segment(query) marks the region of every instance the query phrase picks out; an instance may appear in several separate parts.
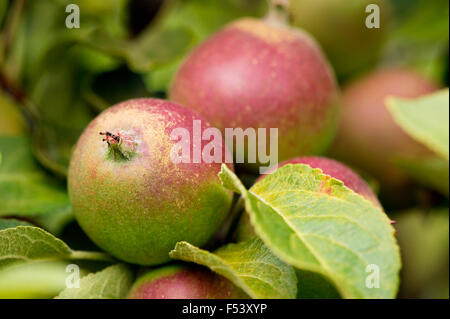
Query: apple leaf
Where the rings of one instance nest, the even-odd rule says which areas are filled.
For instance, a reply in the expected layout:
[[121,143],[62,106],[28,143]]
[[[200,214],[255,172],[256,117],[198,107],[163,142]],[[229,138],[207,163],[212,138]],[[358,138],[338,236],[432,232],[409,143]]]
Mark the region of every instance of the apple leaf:
[[67,262],[57,261],[48,261],[44,262],[33,262],[3,267],[0,270],[0,298],[10,299],[13,298],[18,298],[22,299],[27,298],[53,298],[61,291],[66,288],[66,280],[71,273],[66,272]]
[[61,210],[55,211],[49,212],[51,213],[40,214],[36,216],[31,216],[28,218],[31,222],[37,226],[42,228],[57,236],[62,233],[66,226],[73,221],[75,217],[73,212],[71,206]]
[[0,267],[20,262],[26,261],[52,259],[61,259],[69,257],[73,251],[62,241],[38,227],[24,226],[16,226],[18,227],[5,229],[0,231]]
[[413,298],[448,298],[449,284],[448,277],[449,271],[448,267],[449,253],[449,211],[448,207],[434,208],[428,211],[419,208],[409,209],[396,214],[395,218],[398,231],[398,239],[402,252],[403,267],[402,268],[402,291],[407,293]]
[[296,297],[297,290],[296,285],[297,281],[293,268],[278,259],[262,242],[259,238],[254,238],[247,241],[236,244],[229,244],[220,248],[213,253],[207,251],[196,247],[186,242],[181,242],[177,243],[175,249],[169,253],[172,258],[196,263],[208,267],[213,271],[227,278],[251,297],[259,299],[262,298],[287,298],[291,299]]
[[340,294],[329,280],[317,272],[313,272],[296,269],[296,273],[298,282],[298,290],[297,299],[341,299]]
[[118,264],[107,267],[103,270],[86,276],[81,279],[79,288],[67,288],[60,293],[56,298],[59,299],[117,299],[124,298],[130,289],[134,279],[134,275],[130,268],[123,264]]
[[[166,91],[172,78],[189,52],[197,45],[203,41],[212,34],[228,23],[241,17],[252,16],[260,17],[264,15],[266,11],[266,1],[258,0],[247,1],[243,0],[226,0],[216,1],[191,0],[187,1],[175,1],[172,6],[168,6],[166,12],[161,13],[166,15],[164,19],[161,19],[157,29],[168,34],[170,30],[179,30],[178,33],[182,35],[181,30],[185,33],[189,34],[189,42],[184,41],[184,51],[178,50],[178,55],[167,61],[164,64],[160,63],[154,66],[151,72],[147,73],[147,83],[149,88],[153,91]],[[164,47],[169,47],[166,36],[164,43]],[[168,50],[160,50],[162,55]],[[175,39],[169,42],[174,42],[176,37],[170,37]]]
[[395,159],[395,164],[401,168],[404,171],[413,179],[424,186],[429,187],[439,192],[443,195],[447,197],[449,196],[449,161],[438,157],[430,157],[432,158],[420,159],[413,159],[401,158]]
[[40,164],[62,178],[66,177],[73,147],[84,129],[92,119],[92,113],[87,102],[83,99],[82,90],[89,80],[90,76],[80,65],[79,60],[80,50],[70,49],[68,44],[62,43],[44,57],[48,64],[34,79],[32,88],[30,90],[30,98],[36,106],[37,119],[32,136],[32,145],[33,153]]
[[[342,182],[323,174],[321,170],[302,164],[289,164],[280,168],[257,183],[248,192],[236,176],[224,164],[219,175],[224,186],[241,194],[245,201],[245,207],[256,233],[279,258],[301,270],[319,273],[332,282],[343,298],[395,298],[399,283],[400,258],[399,249],[394,236],[394,230],[387,215],[366,199],[344,186]],[[378,281],[373,281],[373,269],[377,269]],[[378,288],[371,286],[379,282]]]
[[101,252],[77,251],[71,250],[67,244],[39,227],[27,226],[17,226],[17,227],[0,230],[0,268],[5,266],[23,262],[43,260],[71,260],[105,262],[115,262],[109,255]]
[[0,230],[3,230],[9,228],[13,228],[19,226],[33,226],[33,225],[25,221],[18,220],[16,219],[12,219],[0,218]]
[[13,136],[0,136],[0,151],[2,154],[2,161],[0,164],[0,216],[12,215],[17,216],[31,216],[65,209],[70,206],[68,197],[65,188],[45,174],[38,166],[34,160],[29,142],[26,138]]
[[422,143],[441,156],[448,160],[449,158],[449,88],[414,99],[406,99],[393,97],[389,97],[386,102],[389,109],[397,123],[413,138]]
[[382,48],[382,65],[400,66],[416,70],[427,77],[431,78],[439,83],[448,71],[448,67],[446,63],[448,59],[449,23],[449,2],[445,0],[428,1],[424,0],[414,1],[391,1],[397,13],[395,17],[395,27],[390,30],[386,35],[385,43]]

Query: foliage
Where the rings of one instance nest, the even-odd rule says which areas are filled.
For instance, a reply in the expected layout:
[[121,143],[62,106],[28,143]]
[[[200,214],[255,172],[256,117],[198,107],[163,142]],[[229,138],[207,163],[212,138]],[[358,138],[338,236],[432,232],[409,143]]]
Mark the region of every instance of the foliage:
[[[334,283],[342,296],[350,298],[393,298],[396,294],[400,264],[399,250],[393,235],[394,231],[387,216],[375,205],[344,186],[342,182],[325,175],[319,170],[303,164],[289,164],[282,167],[253,186],[248,192],[235,175],[224,164],[220,175],[224,186],[241,194],[246,202],[246,210],[250,215],[250,220],[256,232],[264,242],[279,258],[301,270],[311,271],[324,276]],[[366,284],[367,270],[369,265],[377,265],[380,270],[380,280],[383,284],[377,289],[372,289]]]
[[179,242],[170,254],[171,258],[194,262],[198,264],[206,266],[215,272],[231,280],[235,285],[239,287],[250,296],[257,299],[268,298],[274,299],[279,298],[291,299],[296,297],[297,289],[296,285],[297,281],[293,268],[279,260],[267,247],[265,247],[261,240],[256,238],[248,241],[236,244],[229,244],[222,247],[213,253],[200,249],[185,242]]
[[[96,251],[79,229],[70,235],[65,232],[73,217],[66,185],[66,175],[73,147],[84,128],[97,114],[113,104],[130,98],[148,96],[165,97],[173,76],[184,59],[193,48],[229,22],[243,16],[263,17],[267,10],[266,0],[167,0],[161,5],[140,13],[140,30],[134,26],[135,12],[130,9],[132,0],[93,1],[89,0],[0,0],[0,298],[124,298],[137,275],[135,266],[120,263],[104,252]],[[447,89],[416,99],[388,98],[387,105],[394,118],[407,134],[430,149],[435,154],[428,158],[398,158],[395,163],[416,181],[410,192],[411,196],[418,194],[417,206],[398,212],[387,206],[382,210],[347,188],[341,182],[305,165],[288,165],[259,181],[248,190],[240,180],[252,184],[256,177],[238,171],[238,176],[224,167],[220,175],[223,184],[241,196],[258,237],[242,243],[229,243],[230,234],[224,234],[227,243],[212,243],[207,250],[180,241],[169,255],[174,259],[199,264],[227,278],[254,298],[395,298],[400,288],[399,297],[448,297],[449,98]],[[383,50],[380,66],[391,65],[413,67],[443,86],[448,85],[448,1],[395,0],[394,21]],[[65,7],[70,3],[79,4],[81,12],[81,29],[67,29]],[[66,288],[68,264],[79,265],[81,278],[79,289]],[[367,265],[380,266],[380,288],[372,289],[367,286]],[[396,219],[397,236],[389,219]],[[398,276],[401,264],[404,271]]]

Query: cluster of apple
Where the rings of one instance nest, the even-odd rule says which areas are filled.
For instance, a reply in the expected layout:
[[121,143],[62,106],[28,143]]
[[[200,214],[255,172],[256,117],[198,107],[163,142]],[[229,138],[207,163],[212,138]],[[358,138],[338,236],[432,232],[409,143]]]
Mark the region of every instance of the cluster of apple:
[[[78,222],[87,235],[101,248],[122,261],[145,266],[162,265],[170,261],[169,253],[178,241],[185,241],[201,247],[205,245],[219,229],[229,213],[232,202],[232,193],[223,187],[218,177],[222,164],[204,162],[174,163],[169,155],[175,142],[169,137],[174,128],[184,128],[192,134],[192,121],[201,119],[202,129],[214,127],[223,132],[227,128],[278,128],[278,158],[281,163],[304,163],[344,182],[346,186],[380,206],[378,199],[363,179],[346,166],[332,159],[318,156],[331,148],[331,156],[368,172],[379,180],[383,190],[399,189],[408,179],[388,161],[394,155],[427,155],[428,151],[408,137],[394,122],[384,105],[384,98],[390,94],[405,97],[414,97],[436,90],[435,85],[408,70],[386,69],[369,74],[347,86],[341,94],[332,68],[314,38],[299,29],[280,25],[272,21],[246,18],[233,22],[196,48],[187,58],[173,80],[168,100],[145,98],[125,101],[106,110],[91,122],[79,139],[71,160],[68,180],[70,199]],[[194,298],[216,298],[243,297],[242,292],[224,279],[205,270],[183,266],[162,266],[138,279],[129,296],[139,298],[177,297]],[[238,229],[238,241],[253,233],[244,214]],[[259,161],[243,166],[253,172]],[[219,146],[226,153],[226,144],[219,140]]]

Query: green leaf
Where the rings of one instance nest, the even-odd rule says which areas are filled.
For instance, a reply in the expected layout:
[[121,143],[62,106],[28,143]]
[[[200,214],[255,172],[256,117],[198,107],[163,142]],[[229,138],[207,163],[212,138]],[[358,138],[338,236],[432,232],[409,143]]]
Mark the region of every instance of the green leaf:
[[193,262],[208,267],[213,271],[227,278],[251,297],[256,298],[296,298],[296,285],[297,281],[293,268],[279,260],[257,237],[250,240],[236,244],[229,244],[217,250],[213,253],[198,248],[186,242],[181,242],[177,243],[175,249],[170,252],[170,256],[175,259]]
[[429,187],[439,192],[443,195],[449,197],[449,164],[448,160],[435,157],[425,159],[405,159],[401,158],[395,159],[395,164],[405,171],[408,175],[419,183],[427,187]]
[[18,106],[4,91],[0,89],[0,135],[25,135],[26,131],[26,123],[24,119],[19,110]]
[[26,261],[39,260],[62,259],[70,257],[72,253],[71,249],[62,241],[52,235],[37,227],[23,226],[17,226],[19,227],[6,229],[0,231],[0,267]]
[[85,88],[94,74],[118,67],[123,61],[101,51],[87,43],[86,38],[96,30],[101,30],[102,34],[112,41],[123,43],[127,35],[126,18],[128,0],[97,1],[81,0],[77,1],[82,13],[82,29],[70,29],[63,27],[68,14],[64,11],[66,5],[72,3],[68,0],[26,2],[18,31],[13,44],[21,49],[19,53],[13,54],[16,61],[9,63],[17,76],[11,78],[26,94],[36,113],[34,117],[33,150],[39,162],[48,169],[65,178],[73,146],[84,128],[94,116],[83,94]]
[[75,217],[73,211],[71,207],[67,207],[67,208],[45,214],[41,214],[36,216],[33,216],[29,218],[33,223],[55,235],[59,235],[65,228],[69,223],[73,221]]
[[8,3],[7,1],[1,1],[0,4],[0,25],[2,25],[4,17],[5,17],[7,11]]
[[168,26],[175,27],[183,26],[192,30],[197,36],[201,40],[213,33],[229,22],[244,16],[251,16],[262,17],[266,12],[266,2],[261,0],[248,1],[244,0],[212,0],[206,2],[202,0],[186,0],[184,1],[178,1],[171,10],[163,23]]
[[46,58],[46,67],[36,78],[31,93],[31,99],[37,107],[37,118],[36,129],[33,133],[33,149],[37,159],[43,166],[63,177],[66,176],[73,146],[84,129],[92,119],[93,115],[82,95],[83,88],[90,78],[90,74],[79,67],[78,60],[80,51],[76,48],[63,44],[59,47],[54,49]]
[[56,298],[59,299],[120,299],[125,297],[132,285],[134,278],[134,274],[128,266],[122,264],[118,264],[106,268],[103,270],[93,274],[90,274],[81,279],[79,288],[67,288],[60,293]]
[[19,52],[10,55],[18,61],[12,61],[13,68],[17,69],[16,73],[20,73],[25,86],[33,85],[44,71],[53,63],[61,63],[58,59],[48,61],[46,58],[50,52],[55,51],[63,43],[74,43],[85,34],[94,29],[100,29],[109,37],[115,39],[122,39],[127,35],[126,24],[126,7],[128,0],[93,1],[85,0],[78,0],[74,3],[80,6],[82,27],[78,29],[69,29],[65,27],[65,20],[68,15],[65,11],[65,6],[75,2],[68,0],[60,0],[56,1],[26,1],[24,8],[23,15],[20,20],[19,31],[14,38],[13,46],[22,48]]
[[0,218],[0,230],[3,230],[9,228],[13,228],[19,226],[33,226],[33,225],[27,222],[15,219],[10,219]]
[[142,78],[139,74],[133,73],[126,67],[122,67],[112,71],[99,74],[99,75],[92,79],[92,84],[85,90],[84,95],[91,105],[99,112],[115,104],[129,99],[142,97],[143,96],[149,96],[149,93]]
[[68,4],[75,3],[79,5],[82,18],[83,27],[92,25],[102,29],[110,35],[119,38],[126,37],[128,32],[127,28],[128,20],[127,22],[128,5],[131,0],[116,0],[102,1],[78,0],[75,2],[71,0],[59,0],[65,6]]
[[52,298],[66,287],[66,279],[70,274],[66,272],[67,263],[51,261],[52,262],[33,262],[10,266],[0,269],[0,298],[5,298],[9,299],[14,298],[34,298]]
[[449,258],[449,214],[448,207],[444,208],[435,208],[430,211],[426,211],[419,209],[412,209],[395,215],[397,234],[398,239],[402,252],[403,265],[402,270],[402,290],[403,294],[399,297],[414,298],[448,298],[449,284],[448,278],[449,274],[448,262]]
[[266,1],[260,0],[254,0],[250,1],[242,0],[212,0],[208,1],[200,0],[186,0],[184,1],[177,1],[164,12],[161,15],[165,15],[158,27],[161,32],[167,32],[171,30],[178,30],[190,34],[189,41],[185,42],[184,50],[178,50],[178,55],[173,55],[169,62],[167,58],[166,63],[158,65],[147,75],[147,83],[151,91],[166,91],[169,84],[174,74],[178,69],[188,52],[212,34],[228,23],[241,17],[248,16],[253,16],[260,17],[266,13]]
[[391,97],[387,98],[387,106],[397,123],[410,135],[415,139],[422,143],[441,156],[448,160],[449,158],[449,88],[415,99],[406,99]]
[[402,66],[415,69],[428,77],[433,78],[436,82],[440,82],[447,72],[445,66],[448,59],[449,23],[449,2],[446,0],[436,0],[432,1],[424,0],[415,0],[411,1],[391,1],[392,5],[397,6],[394,11],[397,12],[395,27],[390,31],[384,49],[382,65],[389,65]]
[[0,136],[0,151],[2,154],[2,161],[0,164],[0,216],[12,215],[17,216],[32,216],[57,211],[69,207],[69,200],[65,188],[45,174],[38,166],[35,162],[30,150],[31,148],[27,139],[22,137],[4,136]]
[[180,58],[187,53],[193,42],[193,34],[184,28],[178,27],[162,29],[157,28],[148,30],[135,41],[126,55],[127,61],[131,69],[140,72],[148,71],[154,68],[171,62]]
[[18,227],[0,230],[0,268],[6,266],[14,264],[32,261],[53,260],[65,260],[99,262],[105,262],[109,263],[115,260],[108,255],[100,252],[78,251],[71,250],[67,244],[39,227],[27,226],[16,226]]
[[325,277],[318,273],[296,269],[296,273],[298,281],[298,290],[297,299],[339,299],[340,297],[339,293],[336,289]]
[[[394,230],[385,214],[369,201],[345,187],[343,183],[324,174],[319,170],[303,164],[289,164],[282,167],[253,186],[248,192],[234,174],[224,165],[219,175],[225,187],[239,191],[246,202],[246,210],[249,214],[251,222],[256,232],[264,242],[279,258],[301,270],[319,273],[332,282],[344,298],[395,298],[399,283],[400,255],[394,236]],[[369,274],[366,270],[368,266],[374,264],[379,267],[379,288],[370,288],[366,286],[366,279]]]
[[187,29],[180,27],[161,28],[159,25],[144,31],[136,39],[126,39],[116,38],[104,33],[102,29],[94,29],[79,35],[77,40],[80,44],[85,45],[105,54],[112,58],[119,59],[127,63],[128,67],[135,72],[147,72],[158,66],[164,65],[178,59],[188,52],[192,46],[193,40],[193,34]]

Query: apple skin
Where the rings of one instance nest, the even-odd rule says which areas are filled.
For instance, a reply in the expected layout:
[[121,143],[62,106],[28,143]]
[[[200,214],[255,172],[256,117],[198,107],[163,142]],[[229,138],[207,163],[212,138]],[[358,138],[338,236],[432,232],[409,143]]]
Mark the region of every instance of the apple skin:
[[391,96],[406,98],[413,98],[430,93],[436,90],[437,86],[422,76],[408,69],[396,68],[387,68],[374,71],[351,83],[343,90],[341,122],[335,142],[330,151],[331,156],[369,173],[380,182],[380,192],[385,194],[389,197],[401,197],[398,191],[406,186],[410,180],[393,162],[395,158],[422,159],[433,154],[427,148],[414,140],[396,123],[385,104],[386,97]]
[[[367,183],[357,174],[350,168],[343,164],[335,160],[325,157],[308,156],[304,157],[300,157],[294,158],[279,164],[277,168],[281,167],[287,164],[305,164],[310,166],[313,168],[321,169],[323,173],[341,181],[345,184],[344,185],[382,209],[383,209],[377,197]],[[253,227],[250,222],[248,214],[244,211],[237,226],[236,233],[236,237],[237,241],[241,241],[246,240],[254,236],[255,234]],[[276,170],[276,168],[270,168],[267,173],[270,173]],[[258,178],[257,182],[263,179],[266,175],[263,175]]]
[[[340,78],[345,78],[373,64],[377,61],[379,53],[390,25],[392,6],[389,0],[354,0],[350,1],[334,0],[291,0],[289,10],[292,20],[292,24],[298,27],[303,28],[314,36],[320,44]],[[370,13],[365,11],[368,4],[376,4],[380,9],[380,28],[367,28],[365,22]]]
[[[170,140],[170,134],[174,128],[187,128],[192,139],[192,123],[194,119],[200,119],[203,125],[202,130],[209,126],[206,121],[190,110],[175,103],[157,99],[133,99],[113,106],[104,111],[89,124],[79,139],[71,159],[68,177],[68,189],[71,202],[77,221],[89,237],[101,248],[120,260],[141,265],[155,265],[170,261],[168,254],[178,241],[187,241],[195,245],[202,246],[214,235],[227,215],[231,204],[232,193],[224,189],[218,177],[222,163],[186,163],[174,164],[170,157],[170,149],[177,141]],[[104,131],[115,132],[126,132],[137,144],[135,151],[136,155],[128,160],[117,160],[109,156],[110,146],[103,141],[99,133]],[[214,141],[223,147],[223,155],[227,151],[223,141]],[[202,141],[202,147],[208,142]]]
[[[244,18],[229,24],[194,50],[186,59],[173,80],[170,91],[170,99],[178,102],[196,111],[224,133],[225,128],[267,128],[278,128],[278,162],[298,155],[317,154],[324,152],[332,141],[338,122],[338,106],[339,94],[333,71],[313,38],[301,30],[278,25],[263,20]],[[253,171],[262,163],[259,159],[257,164],[246,163],[246,167]],[[269,133],[265,144],[269,145]]]
[[233,284],[227,279],[210,271],[209,269],[197,266],[173,265],[168,265],[156,269],[150,270],[140,277],[138,279],[132,287],[127,297],[129,299],[245,299],[249,298],[244,292]]

